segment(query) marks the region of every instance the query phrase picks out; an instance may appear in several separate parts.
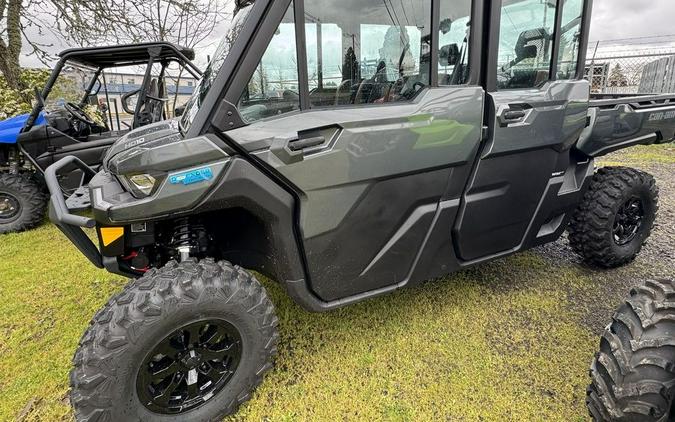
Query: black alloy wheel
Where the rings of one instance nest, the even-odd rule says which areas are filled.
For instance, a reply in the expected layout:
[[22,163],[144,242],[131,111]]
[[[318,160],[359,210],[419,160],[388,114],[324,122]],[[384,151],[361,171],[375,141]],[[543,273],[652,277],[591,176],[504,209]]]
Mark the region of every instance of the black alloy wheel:
[[630,243],[635,237],[641,228],[644,215],[644,209],[641,199],[634,197],[624,203],[619,210],[615,218],[613,232],[614,241],[620,246]]
[[190,324],[175,331],[161,341],[148,355],[140,367],[137,379],[137,393],[142,403],[153,412],[167,414],[179,414],[196,408],[204,404],[221,390],[229,381],[237,368],[242,356],[242,342],[240,333],[233,325],[223,320],[206,320]]

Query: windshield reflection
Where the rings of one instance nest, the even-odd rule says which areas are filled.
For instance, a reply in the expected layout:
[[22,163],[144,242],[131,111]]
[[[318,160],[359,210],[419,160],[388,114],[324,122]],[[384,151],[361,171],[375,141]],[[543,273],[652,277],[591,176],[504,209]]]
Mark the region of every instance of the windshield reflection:
[[235,11],[230,25],[215,52],[212,59],[203,74],[194,91],[192,96],[186,104],[184,113],[180,121],[180,126],[184,132],[188,130],[208,93],[222,66],[244,25],[252,7],[252,3],[240,8]]

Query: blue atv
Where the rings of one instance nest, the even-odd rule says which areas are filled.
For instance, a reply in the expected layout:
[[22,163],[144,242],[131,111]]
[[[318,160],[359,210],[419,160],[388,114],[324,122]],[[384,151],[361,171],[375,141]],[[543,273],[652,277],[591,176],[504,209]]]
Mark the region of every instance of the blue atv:
[[[74,155],[94,168],[99,167],[103,156],[112,143],[130,130],[169,118],[166,80],[168,67],[173,64],[198,79],[202,72],[190,61],[194,59],[193,50],[162,42],[101,47],[70,49],[63,51],[44,89],[40,92],[36,91],[36,101],[31,113],[16,116],[0,122],[0,234],[27,230],[37,226],[44,220],[48,197],[43,175],[46,168],[65,156]],[[60,99],[49,101],[49,96],[64,70],[68,71],[61,78],[72,78],[73,73],[86,76],[81,99],[77,102]],[[106,82],[106,69],[113,69],[116,74],[128,67],[131,74],[140,66],[145,66],[145,74],[140,85],[125,85],[125,90],[118,98],[111,93]],[[73,167],[58,173],[64,193],[72,194],[81,186],[83,178],[81,171]],[[173,117],[180,113],[178,109],[173,111]]]

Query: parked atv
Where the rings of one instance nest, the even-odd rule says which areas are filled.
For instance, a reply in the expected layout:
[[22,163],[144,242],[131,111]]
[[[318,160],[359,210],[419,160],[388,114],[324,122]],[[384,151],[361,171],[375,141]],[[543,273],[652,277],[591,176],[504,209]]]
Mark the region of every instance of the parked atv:
[[591,417],[596,421],[608,422],[621,421],[672,421],[675,417],[675,280],[661,280],[647,282],[631,291],[630,297],[615,313],[610,324],[602,335],[599,352],[593,361],[590,372],[592,382],[587,391],[587,404]]
[[[36,103],[31,113],[10,118],[0,123],[0,234],[31,229],[43,221],[48,199],[43,179],[44,169],[65,156],[75,155],[92,167],[98,167],[106,150],[117,139],[132,129],[167,119],[166,104],[168,100],[165,80],[168,66],[175,64],[198,79],[201,73],[190,60],[194,58],[194,51],[166,43],[146,43],[141,44],[71,49],[63,51],[43,91],[36,94]],[[144,80],[122,96],[118,108],[118,100],[109,98],[105,72],[135,72],[139,65],[146,68]],[[54,88],[75,73],[89,80],[78,102],[70,102],[61,98],[49,99]],[[64,192],[70,194],[80,187],[83,173],[75,169],[64,169],[59,175]],[[125,128],[120,116],[125,111],[131,120]]]
[[[675,130],[675,95],[592,99],[583,76],[591,9],[591,1],[542,2],[538,0],[440,2],[417,0],[414,6],[370,0],[331,2],[320,0],[241,1],[232,22],[179,122],[161,122],[126,134],[109,149],[98,172],[76,157],[66,157],[47,169],[46,180],[52,196],[50,218],[94,265],[134,279],[96,315],[83,337],[73,362],[71,399],[77,420],[217,420],[246,402],[271,366],[278,338],[278,320],[268,294],[249,269],[279,281],[298,304],[311,311],[327,311],[559,239],[569,224],[573,248],[590,263],[609,268],[631,262],[649,236],[656,216],[658,194],[652,176],[626,167],[595,170],[594,159],[617,149],[672,140]],[[84,172],[89,194],[65,197],[55,174],[73,164]],[[98,246],[81,228],[96,228]]]

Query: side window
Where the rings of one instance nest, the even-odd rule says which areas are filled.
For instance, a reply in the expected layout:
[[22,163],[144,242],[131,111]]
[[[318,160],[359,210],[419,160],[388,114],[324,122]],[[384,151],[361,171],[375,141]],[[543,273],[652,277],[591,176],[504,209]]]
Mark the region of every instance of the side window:
[[560,50],[558,59],[557,78],[562,80],[574,78],[576,74],[579,49],[579,43],[581,32],[581,24],[583,12],[583,0],[564,0],[561,33]]
[[539,86],[550,79],[551,55],[556,12],[555,1],[545,0],[524,0],[513,3],[506,3],[502,6],[498,57],[497,84],[499,89],[530,88]]
[[293,13],[293,2],[291,4],[261,60],[239,101],[238,108],[244,121],[250,123],[261,119],[275,116],[299,109],[299,105],[297,60],[295,31]]
[[328,0],[305,0],[305,20],[310,101],[312,106],[329,106],[353,104],[377,104],[410,100],[429,83],[430,71],[430,52],[431,0],[402,1],[362,0],[351,2]]
[[439,85],[460,85],[466,83],[469,73],[469,44],[471,5],[471,0],[441,0],[440,5],[439,63],[438,76]]

